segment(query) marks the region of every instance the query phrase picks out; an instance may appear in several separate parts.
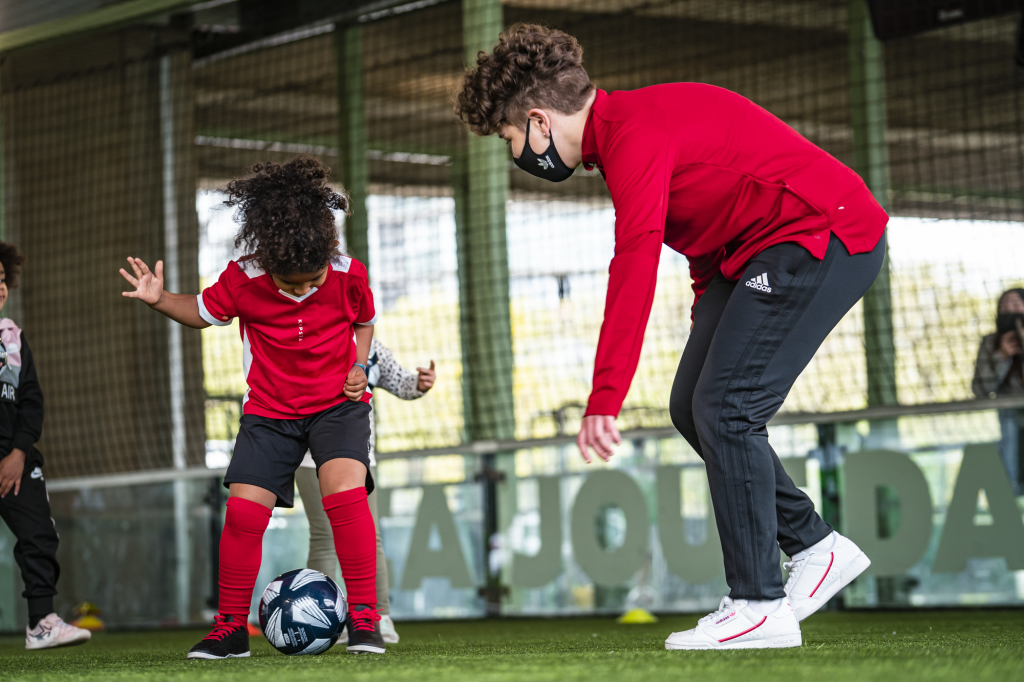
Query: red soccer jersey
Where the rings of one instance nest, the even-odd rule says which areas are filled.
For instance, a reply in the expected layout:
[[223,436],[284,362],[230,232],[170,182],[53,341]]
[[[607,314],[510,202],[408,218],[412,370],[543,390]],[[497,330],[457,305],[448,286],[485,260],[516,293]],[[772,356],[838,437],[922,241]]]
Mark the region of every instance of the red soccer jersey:
[[582,143],[583,163],[601,168],[616,209],[615,254],[611,263],[605,313],[595,361],[594,380],[586,415],[618,415],[635,372],[654,296],[658,263],[663,243],[688,257],[695,295],[699,298],[717,272],[736,281],[749,261],[770,246],[788,241],[799,244],[821,259],[833,232],[852,254],[870,251],[882,237],[888,217],[858,175],[773,115],[742,96],[722,88],[698,83],[675,83],[609,94],[599,90],[586,124]]
[[[353,325],[374,325],[376,314],[365,266],[351,257],[336,256],[323,284],[300,298],[284,292],[275,285],[271,276],[262,270],[253,259],[232,260],[215,284],[205,289],[198,297],[200,316],[211,324],[221,326],[231,324],[222,317],[239,318],[243,350],[243,368],[249,388],[243,402],[243,413],[281,419],[293,419],[315,414],[347,400],[343,392],[346,377],[357,359]],[[369,402],[370,394],[367,390],[362,402]]]

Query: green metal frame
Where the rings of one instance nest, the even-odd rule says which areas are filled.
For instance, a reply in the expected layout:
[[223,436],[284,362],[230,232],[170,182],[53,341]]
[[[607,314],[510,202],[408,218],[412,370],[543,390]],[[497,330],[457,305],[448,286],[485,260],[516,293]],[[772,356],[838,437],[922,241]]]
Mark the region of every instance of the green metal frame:
[[[890,187],[888,152],[886,140],[886,104],[884,50],[881,43],[874,35],[865,0],[849,0],[849,15],[850,103],[853,132],[854,168],[863,178],[875,197],[884,208],[888,208]],[[873,286],[864,297],[865,342],[868,394],[868,406],[898,405],[889,259],[887,254],[881,270]]]

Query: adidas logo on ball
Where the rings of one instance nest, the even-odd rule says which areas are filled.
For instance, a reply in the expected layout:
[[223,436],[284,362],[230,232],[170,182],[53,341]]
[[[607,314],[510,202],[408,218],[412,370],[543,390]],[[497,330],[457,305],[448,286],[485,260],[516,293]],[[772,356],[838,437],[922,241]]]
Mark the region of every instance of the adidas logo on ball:
[[768,282],[767,272],[746,282],[746,286],[769,293],[771,293],[772,289]]

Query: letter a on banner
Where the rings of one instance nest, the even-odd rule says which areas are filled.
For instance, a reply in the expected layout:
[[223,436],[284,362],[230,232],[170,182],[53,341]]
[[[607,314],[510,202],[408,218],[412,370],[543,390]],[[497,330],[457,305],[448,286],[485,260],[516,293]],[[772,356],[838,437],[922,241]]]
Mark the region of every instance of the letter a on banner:
[[[470,588],[473,584],[443,486],[442,485],[424,486],[402,578],[401,590],[419,590],[423,578],[433,577],[448,578],[452,588]],[[436,527],[441,546],[437,549],[430,549],[430,536]]]
[[[1024,524],[996,444],[966,445],[951,501],[948,508],[939,546],[932,569],[932,573],[958,573],[966,570],[968,558],[1005,557],[1008,571],[1024,569]],[[990,525],[974,525],[980,490],[984,490],[992,520]]]

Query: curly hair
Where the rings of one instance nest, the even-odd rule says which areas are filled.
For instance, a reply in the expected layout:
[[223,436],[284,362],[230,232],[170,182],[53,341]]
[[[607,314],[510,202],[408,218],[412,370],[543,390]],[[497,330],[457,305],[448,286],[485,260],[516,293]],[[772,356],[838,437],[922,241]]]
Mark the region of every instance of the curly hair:
[[571,115],[581,110],[594,87],[582,65],[583,49],[575,38],[561,31],[537,25],[518,23],[501,34],[492,53],[478,52],[475,68],[466,70],[461,91],[453,98],[454,113],[477,135],[484,136],[496,133],[503,125],[510,124],[524,130],[527,120],[527,112],[533,107],[548,107],[562,114]]
[[5,273],[4,277],[4,281],[8,289],[15,289],[18,285],[18,279],[21,273],[21,267],[27,260],[26,256],[20,253],[17,247],[13,244],[5,242],[0,242],[0,263],[3,267]]
[[231,181],[226,188],[226,206],[237,207],[235,219],[241,225],[235,239],[235,246],[254,259],[265,272],[281,275],[314,272],[326,266],[335,251],[334,242],[338,239],[332,209],[349,214],[349,200],[346,193],[334,191],[327,183],[330,168],[313,157],[299,156],[283,164],[258,163],[251,167],[249,176]]

